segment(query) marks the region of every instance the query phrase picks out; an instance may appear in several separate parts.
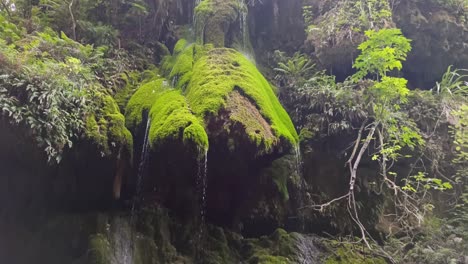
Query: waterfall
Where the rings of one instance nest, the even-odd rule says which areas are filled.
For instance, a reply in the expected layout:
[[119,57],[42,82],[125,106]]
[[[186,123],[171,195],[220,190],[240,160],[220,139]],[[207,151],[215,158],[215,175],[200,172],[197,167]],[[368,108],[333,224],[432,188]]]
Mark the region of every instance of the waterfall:
[[[294,147],[295,164],[295,168],[297,176],[299,181],[297,199],[298,197],[298,206],[299,208],[303,208],[305,204],[303,197],[306,190],[305,188],[306,186],[305,180],[303,176],[302,156],[301,153],[300,145],[298,142]],[[305,231],[305,220],[304,222],[305,217],[303,212],[301,209],[298,214],[300,215],[298,215],[300,222],[300,227],[301,231]]]
[[296,169],[295,167],[297,175],[301,177],[302,179],[302,158],[301,154],[300,145],[298,142],[296,145],[295,143],[294,150],[295,159],[296,165],[295,163]]
[[207,176],[208,154],[206,150],[203,150],[199,149],[198,166],[197,181],[196,183],[199,194],[200,204],[200,215],[202,226],[205,222],[206,213],[207,199],[207,183],[208,185],[207,179],[208,181]]
[[172,88],[176,88],[176,86],[179,80],[179,76],[177,75],[173,77],[171,82],[171,86]]
[[117,217],[113,222],[111,226],[111,232],[110,241],[112,248],[111,264],[133,264],[133,242],[131,229],[131,225],[122,217]]
[[194,40],[199,44],[203,44],[204,26],[199,28],[198,29],[200,21],[197,21],[196,8],[201,2],[201,0],[195,0],[193,11],[192,24],[192,28],[194,36]]
[[240,29],[242,40],[242,47],[241,45],[242,49],[243,52],[247,52],[247,44],[249,40],[248,31],[247,19],[248,11],[247,6],[244,2],[244,0],[239,0],[239,10],[240,14],[239,18],[240,22]]
[[136,204],[140,198],[140,196],[142,185],[143,176],[145,172],[147,167],[147,163],[149,156],[149,133],[151,121],[150,117],[148,117],[147,120],[143,142],[141,154],[140,161],[138,168],[137,176],[136,189],[135,196],[132,203],[131,214],[132,218],[132,222],[133,222],[133,218],[135,211]]
[[196,181],[196,186],[198,195],[199,203],[199,208],[200,224],[197,236],[197,251],[203,252],[204,231],[206,221],[207,205],[207,190],[208,180],[207,176],[208,162],[208,154],[206,150],[199,148],[198,151],[198,169]]
[[315,240],[314,237],[306,235],[296,234],[295,235],[296,241],[295,245],[296,249],[296,256],[297,260],[296,263],[301,264],[319,263],[320,259],[320,251],[315,244]]

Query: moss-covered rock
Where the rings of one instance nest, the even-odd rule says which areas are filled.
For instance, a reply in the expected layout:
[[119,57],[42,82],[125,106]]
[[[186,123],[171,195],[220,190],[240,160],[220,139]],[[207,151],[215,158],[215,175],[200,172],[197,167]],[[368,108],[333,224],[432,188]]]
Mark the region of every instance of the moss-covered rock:
[[231,25],[240,19],[239,17],[241,12],[247,12],[246,7],[241,1],[235,0],[203,0],[195,9],[195,31],[198,44],[211,43],[216,47],[225,47],[226,37]]
[[112,248],[109,241],[104,234],[97,234],[90,237],[90,260],[91,260],[93,264],[111,264]]
[[[230,120],[234,123],[239,123],[244,127],[249,139],[259,147],[268,152],[282,140],[295,145],[299,139],[294,127],[288,115],[279,102],[271,86],[252,63],[240,53],[232,49],[220,48],[214,48],[196,60],[191,73],[192,77],[186,91],[186,97],[194,113],[205,120],[210,117],[219,115],[221,110],[230,110]],[[256,115],[252,105],[258,110],[262,117],[258,119],[259,115]],[[235,101],[239,103],[234,107],[230,101]]]
[[165,59],[163,70],[172,81],[172,85],[162,78],[143,84],[130,100],[126,109],[126,124],[132,130],[136,130],[141,123],[144,115],[148,112],[152,122],[150,132],[150,140],[154,147],[168,139],[179,139],[186,143],[191,142],[204,149],[208,148],[208,135],[217,135],[219,131],[204,131],[209,125],[211,119],[221,116],[223,112],[227,112],[228,117],[221,129],[230,134],[233,128],[240,125],[241,129],[240,134],[245,134],[247,139],[257,147],[259,153],[268,153],[283,143],[294,145],[298,143],[298,136],[288,115],[279,102],[271,86],[254,65],[240,53],[232,49],[220,48],[214,48],[210,45],[203,46],[194,44],[188,46],[185,40],[181,40],[174,49],[174,56]]
[[149,112],[154,103],[160,94],[167,90],[168,86],[166,81],[162,78],[158,78],[141,85],[138,89],[130,99],[126,107],[125,114],[126,121],[126,125],[130,130],[135,131],[142,121],[144,116],[149,114]]
[[194,24],[196,42],[199,44],[211,44],[217,47],[227,47],[234,48],[252,56],[253,58],[253,50],[250,39],[249,32],[249,25],[247,18],[249,9],[247,5],[246,1],[232,0],[202,0],[195,9]]
[[87,117],[86,124],[86,137],[96,144],[104,155],[108,155],[118,153],[121,148],[125,149],[128,153],[132,153],[133,145],[133,138],[130,132],[125,125],[125,117],[122,115],[116,102],[110,95],[102,94],[97,95],[96,103],[99,110]]
[[184,96],[177,90],[169,90],[162,93],[155,101],[150,113],[151,123],[149,138],[152,146],[156,146],[161,144],[168,140],[173,140],[182,139],[184,143],[189,143],[191,142],[202,149],[207,150],[208,148],[208,137],[202,124],[191,111]]
[[328,245],[333,247],[330,256],[325,259],[325,264],[384,264],[388,263],[381,257],[376,257],[372,255],[367,252],[361,252],[362,247],[357,247],[353,244],[347,243],[328,241]]

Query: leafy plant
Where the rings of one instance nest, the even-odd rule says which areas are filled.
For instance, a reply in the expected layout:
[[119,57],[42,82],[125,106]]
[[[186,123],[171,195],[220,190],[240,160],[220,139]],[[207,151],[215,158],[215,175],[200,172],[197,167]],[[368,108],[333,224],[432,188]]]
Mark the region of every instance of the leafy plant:
[[[60,36],[51,30],[47,28],[40,32],[29,34],[21,33],[15,38],[4,40],[0,39],[0,93],[1,114],[12,124],[27,127],[40,148],[44,149],[50,161],[60,162],[64,149],[72,147],[74,139],[83,136],[90,116],[101,117],[109,117],[107,122],[114,124],[119,120],[118,110],[111,113],[104,113],[108,109],[101,107],[102,98],[108,98],[111,91],[101,84],[110,85],[105,81],[101,82],[101,76],[106,77],[118,70],[107,66],[110,59],[105,58],[106,48],[95,48],[89,45],[83,45],[69,38],[63,32]],[[126,136],[121,132],[124,122],[120,122],[113,131],[108,131],[122,137]],[[104,149],[109,149],[106,141],[95,142]],[[14,28],[9,22],[2,24],[2,28]],[[11,31],[0,31],[0,35],[5,34],[11,35]],[[130,140],[119,140],[123,144],[131,144]],[[102,131],[97,124],[96,131]],[[123,66],[120,60],[119,67]]]
[[455,95],[468,96],[468,69],[456,69],[452,70],[453,66],[449,66],[447,70],[442,77],[441,81],[436,83],[434,89],[438,94],[445,95]]
[[382,76],[387,76],[387,73],[395,69],[401,70],[402,66],[402,61],[406,60],[407,53],[411,50],[410,40],[409,40],[403,36],[400,29],[384,29],[379,31],[369,30],[365,32],[368,40],[360,44],[358,48],[361,52],[352,67],[357,69],[357,73],[353,77],[354,80],[359,80],[370,74],[377,77],[378,81]]
[[312,71],[315,67],[311,60],[305,55],[297,52],[291,57],[286,57],[283,53],[279,51],[275,51],[275,55],[279,58],[279,61],[277,67],[273,69],[278,73],[275,78],[278,80],[282,80],[286,82],[286,84],[292,86],[299,82],[301,82],[311,75]]

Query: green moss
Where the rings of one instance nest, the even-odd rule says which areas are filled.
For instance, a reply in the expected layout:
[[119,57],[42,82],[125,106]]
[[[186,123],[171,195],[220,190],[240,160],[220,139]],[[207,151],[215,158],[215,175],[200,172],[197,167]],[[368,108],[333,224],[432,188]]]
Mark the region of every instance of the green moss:
[[188,84],[191,78],[191,71],[193,67],[194,61],[195,45],[193,45],[183,51],[177,58],[169,74],[169,79],[173,81],[173,85],[177,85],[177,88],[184,89]]
[[281,229],[277,229],[271,236],[267,237],[263,237],[258,240],[256,239],[250,239],[249,244],[250,249],[251,247],[251,256],[248,260],[248,263],[263,264],[275,264],[292,263],[296,253],[295,246],[295,239],[292,234],[288,234],[285,230]]
[[249,259],[249,263],[254,264],[288,264],[292,261],[287,258],[282,256],[276,256],[268,255],[268,253],[267,252],[263,252],[261,253],[257,253],[256,255]]
[[142,121],[144,113],[149,113],[149,111],[160,94],[168,89],[167,82],[163,78],[159,78],[146,83],[141,86],[130,99],[127,105],[125,112],[126,121],[126,125],[130,130],[135,131]]
[[257,146],[259,153],[271,152],[276,145],[283,141],[295,146],[298,142],[298,136],[288,115],[279,102],[271,86],[254,65],[240,53],[232,49],[220,48],[215,48],[211,45],[187,45],[186,41],[180,40],[174,50],[174,56],[166,58],[162,67],[164,72],[172,81],[172,90],[166,80],[160,79],[147,83],[140,87],[130,100],[126,109],[126,124],[131,130],[135,130],[142,121],[143,114],[151,109],[150,114],[152,122],[150,130],[150,139],[154,148],[167,140],[181,140],[185,143],[191,142],[204,149],[208,149],[208,137],[205,130],[206,122],[212,117],[218,115],[220,110],[229,110],[231,124],[241,124],[249,140]]
[[[219,227],[212,226],[208,226],[207,231],[206,242],[206,246],[203,251],[202,262],[207,264],[230,263],[239,263],[239,259],[235,252],[229,245],[234,241],[228,241],[228,238],[226,236],[226,231]],[[233,239],[232,235],[229,240]],[[239,243],[241,241],[236,241]]]
[[127,73],[121,74],[121,80],[124,84],[122,88],[117,91],[114,98],[122,112],[124,112],[130,98],[141,85],[154,80],[158,79],[158,70],[153,64],[153,67],[149,69],[142,72],[134,71]]
[[207,43],[211,43],[216,47],[225,47],[225,36],[227,32],[225,32],[229,27],[233,23],[238,19],[239,12],[241,7],[238,0],[203,0],[195,9],[195,31],[197,43],[202,44]]
[[85,133],[86,137],[95,143],[101,150],[104,155],[109,155],[116,152],[122,147],[126,149],[128,153],[132,153],[133,143],[133,138],[129,130],[125,126],[125,118],[120,112],[119,108],[115,100],[110,95],[98,94],[96,101],[98,102],[97,109],[94,114],[89,115],[86,120],[86,126]]
[[272,162],[271,166],[263,170],[262,175],[266,178],[271,178],[275,184],[284,201],[289,200],[289,194],[287,186],[288,178],[294,170],[291,165],[291,160],[296,158],[290,155],[288,155],[283,157]]
[[354,248],[351,248],[355,245],[347,244],[340,244],[333,252],[333,254],[325,260],[325,264],[384,264],[388,263],[382,258],[378,257],[373,257],[368,255],[364,255],[360,253],[360,249]]
[[180,39],[176,44],[174,47],[173,54],[175,56],[176,56],[180,53],[186,48],[188,44],[187,40],[183,39]]
[[97,234],[90,237],[90,247],[91,263],[96,264],[110,264],[111,262],[112,251],[110,243],[104,235],[100,234]]
[[[292,123],[289,116],[281,105],[272,88],[267,81],[254,65],[240,53],[232,49],[220,48],[222,49],[212,49],[205,55],[199,58],[194,65],[191,80],[187,89],[186,96],[189,103],[195,115],[204,118],[210,115],[217,115],[219,110],[226,107],[226,100],[231,92],[237,90],[255,104],[261,114],[270,125],[273,132],[276,138],[270,139],[263,139],[262,143],[268,151],[277,141],[277,139],[284,139],[294,145],[298,142],[298,136]],[[258,143],[258,138],[253,139]]]
[[208,137],[202,124],[191,112],[184,96],[177,90],[168,90],[159,96],[154,103],[150,113],[151,121],[152,119],[150,130],[149,139],[153,147],[155,147],[168,140],[174,140],[181,139],[186,143],[191,142],[203,149],[208,150]]

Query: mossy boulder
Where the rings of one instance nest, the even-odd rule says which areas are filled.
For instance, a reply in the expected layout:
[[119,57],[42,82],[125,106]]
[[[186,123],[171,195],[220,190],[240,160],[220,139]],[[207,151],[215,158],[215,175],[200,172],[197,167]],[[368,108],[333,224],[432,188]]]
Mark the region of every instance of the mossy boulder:
[[[265,179],[260,174],[263,167],[298,144],[298,136],[291,120],[277,98],[273,88],[250,60],[240,53],[231,48],[216,48],[210,44],[206,45],[190,44],[183,40],[176,45],[173,56],[165,58],[160,72],[165,76],[142,85],[129,101],[126,110],[126,124],[140,143],[145,130],[147,117],[150,121],[149,142],[152,150],[148,171],[155,177],[147,178],[143,191],[152,192],[154,186],[166,186],[159,193],[165,205],[183,215],[190,211],[185,206],[190,204],[197,209],[197,198],[193,188],[197,183],[196,178],[200,176],[202,156],[208,154],[208,195],[207,209],[213,222],[225,226],[238,226],[242,220],[249,217],[251,209],[259,206],[259,197],[268,197],[264,192],[275,191],[274,183],[270,181],[271,188],[258,189]],[[284,178],[277,179],[281,192],[287,197],[287,187]],[[176,188],[184,193],[176,198],[171,196],[170,188]],[[279,202],[273,204],[282,205],[285,198],[277,194]],[[273,225],[266,232],[271,232],[277,225]],[[277,219],[269,215],[266,219]]]
[[[233,47],[235,42],[250,42],[246,39],[243,39],[247,28],[242,28],[248,24],[243,22],[245,21],[247,12],[247,7],[242,1],[234,0],[203,0],[195,9],[195,31],[197,43],[201,44],[210,43],[217,47]],[[239,31],[233,31],[233,28],[239,28]],[[245,30],[245,32],[240,32],[240,30]]]
[[[231,133],[234,128],[242,130],[236,134],[245,134],[247,140],[258,148],[258,153],[269,153],[284,142],[291,146],[297,144],[298,136],[288,115],[279,102],[271,86],[254,65],[240,53],[232,49],[222,48],[214,48],[210,45],[201,46],[196,44],[188,45],[183,39],[176,46],[173,57],[167,58],[162,70],[172,79],[171,86],[166,79],[157,79],[141,86],[128,103],[126,110],[126,124],[132,130],[136,130],[143,120],[143,116],[148,115],[151,119],[150,140],[155,147],[166,139],[179,139],[186,143],[192,140],[199,148],[208,149],[208,135],[215,136],[222,132]],[[215,131],[204,128],[213,127],[210,122],[219,122],[220,117],[223,121],[223,125]]]
[[295,145],[298,141],[298,137],[294,127],[288,115],[279,102],[271,86],[258,70],[255,65],[240,53],[232,49],[222,48],[216,48],[208,51],[195,62],[191,73],[192,77],[186,91],[186,97],[195,115],[207,120],[213,117],[217,117],[226,110],[229,118],[227,124],[240,124],[244,128],[249,140],[257,145],[259,149],[269,152],[282,141]]
[[155,101],[150,113],[151,123],[149,138],[152,146],[156,146],[163,143],[167,140],[176,140],[181,138],[185,144],[192,142],[198,147],[204,150],[208,150],[208,137],[203,126],[203,124],[191,111],[185,97],[181,93],[179,90],[168,90],[161,94]]
[[140,124],[143,120],[143,117],[148,115],[150,110],[158,96],[159,95],[166,90],[167,82],[162,78],[158,78],[141,85],[130,99],[126,107],[125,112],[125,117],[126,125],[130,130],[135,131]]

